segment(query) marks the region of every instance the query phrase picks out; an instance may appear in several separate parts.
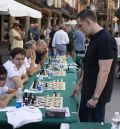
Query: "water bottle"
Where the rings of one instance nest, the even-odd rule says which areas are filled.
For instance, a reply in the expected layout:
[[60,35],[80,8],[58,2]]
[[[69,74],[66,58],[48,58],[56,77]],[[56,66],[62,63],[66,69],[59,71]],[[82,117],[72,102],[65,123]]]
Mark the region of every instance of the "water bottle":
[[120,129],[120,116],[119,112],[115,112],[115,114],[113,118],[112,119],[112,125],[111,129]]
[[23,106],[23,93],[22,88],[18,88],[18,90],[16,96],[16,108],[19,108]]

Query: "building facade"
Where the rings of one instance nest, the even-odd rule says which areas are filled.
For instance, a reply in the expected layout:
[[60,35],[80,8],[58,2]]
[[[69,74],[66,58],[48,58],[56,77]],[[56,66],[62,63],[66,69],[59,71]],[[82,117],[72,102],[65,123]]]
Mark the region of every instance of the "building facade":
[[41,12],[42,14],[42,18],[40,19],[36,19],[28,17],[12,17],[8,15],[5,16],[3,15],[0,16],[0,42],[7,41],[9,40],[9,31],[12,26],[13,21],[17,18],[25,29],[26,34],[27,33],[29,26],[30,28],[30,23],[34,23],[37,22],[40,30],[43,30],[50,26],[53,26],[62,24],[66,21],[70,19],[76,18],[77,12],[75,8],[76,0],[50,0],[54,2],[50,5],[48,4],[49,0],[15,0],[21,3],[37,10]]

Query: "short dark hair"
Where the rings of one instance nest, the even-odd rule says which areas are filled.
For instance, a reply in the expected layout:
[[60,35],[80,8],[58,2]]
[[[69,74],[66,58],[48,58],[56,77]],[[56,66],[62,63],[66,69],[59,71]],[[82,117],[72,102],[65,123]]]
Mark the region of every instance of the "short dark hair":
[[82,11],[77,15],[77,18],[81,18],[79,19],[84,20],[88,18],[95,22],[97,21],[96,15],[95,14],[92,10],[88,9],[86,9]]
[[11,51],[11,53],[10,54],[13,59],[14,59],[15,56],[19,54],[21,54],[25,56],[26,56],[25,50],[21,48],[17,48],[19,47],[15,48]]
[[2,75],[6,75],[7,77],[7,71],[5,67],[1,65],[0,66],[0,77]]

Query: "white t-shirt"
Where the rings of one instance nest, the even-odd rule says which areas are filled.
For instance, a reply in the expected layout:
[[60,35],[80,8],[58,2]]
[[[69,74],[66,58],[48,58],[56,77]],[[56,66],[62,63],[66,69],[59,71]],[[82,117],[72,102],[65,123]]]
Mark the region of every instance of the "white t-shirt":
[[21,79],[22,75],[25,75],[26,73],[26,68],[23,66],[20,67],[22,68],[17,69],[16,65],[11,62],[13,61],[8,60],[8,61],[4,63],[4,67],[6,68],[8,73],[7,74],[7,80],[6,85],[11,88],[17,88],[17,87],[12,80],[12,77],[19,76]]
[[0,98],[2,98],[6,97],[8,89],[9,88],[5,85],[4,87],[0,87]]

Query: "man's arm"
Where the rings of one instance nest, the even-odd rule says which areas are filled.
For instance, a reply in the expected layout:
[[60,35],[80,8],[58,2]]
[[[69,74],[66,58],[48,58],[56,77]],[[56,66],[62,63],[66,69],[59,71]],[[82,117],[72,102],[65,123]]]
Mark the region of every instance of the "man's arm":
[[109,59],[105,60],[99,60],[98,64],[99,62],[99,73],[98,73],[96,86],[93,96],[89,101],[88,99],[87,105],[88,107],[95,108],[97,103],[98,103],[99,98],[104,89],[109,75],[111,67],[113,60],[114,59]]
[[17,93],[14,92],[10,94],[6,94],[8,95],[3,99],[0,99],[0,108],[5,108],[15,95]]
[[72,96],[73,96],[77,95],[80,91],[83,85],[82,86],[83,82],[83,75],[82,73],[81,77],[77,83],[75,89],[73,91]]
[[36,64],[37,66],[36,67],[32,67],[28,68],[27,73],[29,76],[30,76],[37,73],[40,69],[41,65],[40,64]]
[[16,91],[18,90],[11,88],[9,88],[7,92],[7,94],[12,94],[12,93],[16,94]]
[[28,76],[29,75],[25,74],[23,76],[22,74],[21,80],[23,84],[28,81]]
[[23,88],[23,83],[20,77],[19,76],[15,76],[11,78],[14,83],[17,87],[18,88]]

